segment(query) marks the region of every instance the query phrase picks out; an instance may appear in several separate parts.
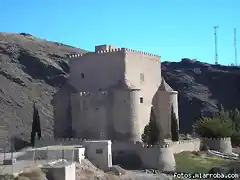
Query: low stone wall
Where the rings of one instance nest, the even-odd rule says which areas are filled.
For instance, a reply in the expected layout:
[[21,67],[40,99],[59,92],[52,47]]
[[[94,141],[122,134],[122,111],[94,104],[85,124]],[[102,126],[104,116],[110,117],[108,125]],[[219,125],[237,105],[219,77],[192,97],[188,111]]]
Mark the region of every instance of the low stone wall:
[[[183,140],[176,142],[169,142],[164,146],[147,146],[140,142],[112,142],[112,152],[113,162],[116,164],[125,164],[132,167],[136,166],[140,166],[146,168],[151,168],[156,169],[164,167],[162,163],[167,164],[173,164],[169,165],[168,169],[173,168],[174,164],[170,154],[174,154],[179,153],[185,151],[199,151],[201,142],[200,139],[194,139],[192,140]],[[71,139],[44,139],[36,142],[38,148],[39,147],[55,145],[83,145],[86,140],[73,138]],[[163,158],[168,156],[169,158],[165,159]],[[168,152],[168,155],[165,154]],[[169,161],[166,160],[169,159]]]
[[59,138],[55,139],[50,137],[49,138],[45,138],[40,140],[37,140],[35,143],[35,147],[38,148],[47,146],[60,145],[81,145],[86,141],[85,139],[75,138]]
[[202,142],[206,144],[211,150],[215,150],[223,153],[232,153],[231,137],[230,139],[230,137],[228,138],[206,138],[202,139]]
[[71,162],[75,161],[80,162],[84,157],[84,148],[62,149],[64,150],[53,150],[45,148],[41,148],[43,149],[34,149],[25,151],[24,153],[20,155],[16,158],[18,161],[21,160],[35,160],[33,159],[40,160],[47,160],[52,161],[60,159],[65,159]]
[[189,151],[193,152],[194,151],[198,151],[200,150],[201,140],[199,139],[194,139],[192,140],[182,140],[175,142],[170,142],[168,143],[169,147],[171,147],[174,154],[180,153],[184,151]]
[[[176,142],[168,142],[166,145],[162,146],[159,145],[155,146],[147,146],[142,143],[138,142],[115,142],[112,144],[113,158],[115,161],[118,160],[120,161],[114,162],[116,164],[120,163],[121,160],[123,163],[125,158],[126,160],[126,164],[130,162],[130,158],[134,156],[134,161],[135,161],[132,165],[133,167],[135,162],[136,165],[141,165],[142,168],[160,169],[162,170],[169,171],[174,170],[175,167],[175,163],[174,154],[179,153],[185,151],[199,151],[201,142],[200,139],[195,139],[193,140],[183,140]],[[140,167],[136,167],[134,168],[138,168]],[[140,158],[140,163],[139,161]]]
[[[143,162],[145,162],[144,158],[142,161],[141,156],[141,154],[140,156],[138,150],[142,150],[144,145],[140,143],[130,142],[113,142],[112,147],[112,152],[113,164],[119,164],[128,169],[131,169],[140,168],[143,166]],[[148,154],[147,156],[146,154],[146,159],[149,158]],[[147,153],[150,151],[146,151],[146,153],[150,154],[152,153]],[[154,151],[153,148],[152,150]]]

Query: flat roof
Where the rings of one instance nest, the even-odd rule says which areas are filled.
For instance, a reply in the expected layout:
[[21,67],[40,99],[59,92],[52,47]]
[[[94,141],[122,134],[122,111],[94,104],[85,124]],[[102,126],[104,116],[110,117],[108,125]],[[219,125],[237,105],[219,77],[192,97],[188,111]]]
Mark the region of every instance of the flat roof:
[[52,150],[59,150],[64,149],[64,150],[68,149],[81,148],[85,148],[81,145],[68,145],[70,146],[66,145],[55,145],[51,146],[47,146],[39,148],[36,148],[36,150],[47,150],[45,149]]
[[59,162],[48,164],[46,164],[41,168],[45,169],[43,168],[61,168],[67,166],[69,166],[75,164],[74,162],[59,161]]

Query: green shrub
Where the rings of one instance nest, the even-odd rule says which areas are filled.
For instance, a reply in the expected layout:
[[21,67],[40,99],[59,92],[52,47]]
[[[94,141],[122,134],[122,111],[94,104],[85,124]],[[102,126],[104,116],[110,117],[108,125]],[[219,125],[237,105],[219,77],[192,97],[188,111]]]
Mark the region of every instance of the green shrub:
[[0,175],[0,180],[13,180],[14,178],[14,176],[9,174],[3,174],[5,175]]
[[235,125],[234,129],[238,132],[240,131],[240,113],[238,109],[236,107],[234,110],[229,112],[230,117],[234,123],[234,127]]
[[201,141],[200,147],[200,151],[208,151],[210,149],[208,145],[202,142]]
[[195,126],[196,133],[202,137],[215,138],[227,137],[231,137],[234,133],[234,126],[232,120],[229,118],[224,118],[220,116],[215,116],[211,118],[205,117],[200,118],[195,124],[194,126]]
[[235,145],[235,147],[240,145],[240,132],[236,132],[232,134],[234,135],[231,136],[231,142],[234,147]]

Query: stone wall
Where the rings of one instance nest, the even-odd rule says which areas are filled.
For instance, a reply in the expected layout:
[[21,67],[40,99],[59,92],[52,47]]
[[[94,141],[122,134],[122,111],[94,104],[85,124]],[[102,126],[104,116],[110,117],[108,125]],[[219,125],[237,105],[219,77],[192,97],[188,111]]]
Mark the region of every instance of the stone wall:
[[[72,122],[73,137],[89,138],[101,140],[105,139],[118,140],[130,140],[139,141],[146,125],[149,121],[151,109],[154,105],[153,100],[161,83],[161,67],[160,56],[152,54],[125,48],[119,48],[109,45],[101,45],[95,47],[95,52],[91,52],[84,54],[71,55],[69,58],[70,76],[68,82],[76,92],[71,96],[71,102],[68,100],[69,92],[62,91],[56,97],[54,108],[55,134],[59,137],[66,135],[66,127]],[[171,108],[168,107],[160,109],[167,112],[155,112],[164,116],[156,116],[158,122],[161,122],[162,130],[169,131],[169,116]],[[94,95],[103,89],[107,91],[113,88],[114,86],[115,90],[112,96],[108,95],[104,96]],[[122,87],[115,87],[119,82],[123,82],[128,85],[129,92],[121,90]],[[164,98],[159,99],[161,106],[169,104]],[[89,92],[91,95],[80,97],[80,92]],[[71,103],[71,115],[65,110],[68,109]],[[168,97],[167,101],[172,101]],[[164,133],[169,135],[169,132]],[[133,91],[133,89],[138,91]]]
[[71,100],[72,124],[72,128],[75,137],[85,138],[90,139],[96,139],[100,140],[109,139],[108,134],[109,127],[109,123],[110,119],[108,114],[111,113],[109,108],[110,106],[110,97],[109,97],[107,92],[105,91],[100,91],[98,92],[83,92],[75,93],[71,95]]
[[168,143],[168,146],[172,148],[174,154],[180,153],[184,151],[198,151],[200,150],[201,140],[199,139],[195,139],[191,140],[181,140],[177,142],[172,142]]
[[124,63],[125,56],[125,52],[119,48],[120,49],[115,49],[111,51],[105,51],[91,52],[84,54],[78,55],[74,55],[70,58],[69,63],[70,72],[69,83],[78,91],[84,91],[88,92],[97,91],[100,89],[105,89],[113,86],[120,80],[124,80],[124,76],[125,62]]
[[[108,95],[108,100],[113,103],[111,104],[113,108],[112,110],[106,102],[98,107],[99,111],[94,110],[91,105],[87,106],[88,110],[92,110],[90,114],[98,117],[98,123],[97,127],[85,128],[92,130],[95,137],[91,139],[99,139],[130,140],[139,141],[146,125],[149,121],[153,98],[161,82],[161,67],[160,56],[149,53],[147,53],[126,48],[117,48],[113,46],[105,45],[95,47],[97,51],[84,54],[76,55],[72,55],[70,59],[70,74],[69,83],[78,91],[94,92],[100,89],[104,89],[108,90],[115,86],[120,81],[122,81],[129,85],[129,88],[139,89],[142,91],[134,92],[129,92],[130,96],[125,92],[121,91],[120,87],[116,88],[112,99]],[[108,137],[106,130],[111,126],[111,122],[106,123],[107,117],[116,122],[123,122],[115,126],[112,122],[113,127],[118,127],[116,128],[112,128],[111,133],[108,132]],[[92,120],[86,116],[85,116],[80,119],[87,124]],[[99,129],[105,129],[102,130],[105,137],[99,137]],[[95,99],[89,96],[87,101]],[[167,121],[167,118],[162,118],[161,121]],[[120,109],[124,109],[126,113],[122,113]],[[110,136],[112,132],[116,138]],[[114,111],[112,117],[110,112]],[[140,102],[140,98],[142,98],[143,102]],[[86,131],[80,131],[84,134]],[[120,96],[122,98],[116,98]],[[83,125],[82,127],[87,127]]]
[[[134,164],[135,166],[139,166],[146,168],[160,169],[159,168],[169,169],[173,168],[173,166],[175,162],[172,155],[175,154],[185,151],[199,151],[200,149],[200,141],[199,139],[195,139],[193,140],[182,140],[178,142],[173,142],[169,143],[164,146],[147,146],[141,143],[133,142],[115,142],[112,144],[113,158],[116,161],[113,163],[125,163],[126,160],[126,164],[130,162],[129,158],[133,157],[131,167],[128,168],[133,168]],[[164,166],[164,162],[165,164],[167,166]],[[139,167],[134,167],[137,168],[141,168]]]
[[[140,114],[139,112],[140,121],[139,128],[140,126],[139,133],[140,138],[143,132],[145,127],[148,123],[150,118],[151,107],[153,106],[153,99],[161,83],[161,67],[160,56],[159,56],[152,54],[134,50],[125,48],[123,48],[125,52],[125,81],[126,81],[130,84],[136,88],[141,90],[140,95],[143,100],[144,101],[140,104],[141,110]],[[133,103],[139,104],[139,99],[136,100],[131,103],[135,104]],[[163,122],[167,119],[162,119]]]
[[112,121],[113,126],[112,131],[112,137],[111,139],[119,141],[129,140],[136,141],[140,141],[141,139],[141,130],[140,130],[143,119],[141,115],[142,111],[142,104],[140,103],[141,91],[139,90],[118,90],[114,92],[113,104],[112,109]]
[[87,140],[86,139],[76,138],[56,138],[54,139],[50,137],[48,138],[43,139],[39,140],[36,140],[35,145],[36,148],[46,147],[46,146],[63,145],[77,145],[75,146],[83,145],[83,142]]
[[[37,140],[35,144],[36,148],[48,146],[59,145],[74,145],[78,146],[79,145],[83,145],[85,141],[91,141],[86,139],[76,138],[60,138],[56,139],[48,138],[47,139]],[[181,140],[177,142],[169,142],[168,141],[167,146],[172,148],[174,154],[179,153],[183,151],[199,151],[200,149],[201,140],[199,139],[195,139],[191,140]],[[147,147],[144,145],[140,142],[136,142],[132,141],[127,142],[121,141],[123,142],[118,142],[114,141],[112,145],[112,151],[119,150],[132,150],[136,151],[137,148]],[[92,141],[92,142],[96,142],[94,141]]]
[[[50,152],[48,153],[47,157],[52,158],[62,157],[62,150],[50,150],[54,148],[49,147],[48,148],[45,146],[54,146],[54,145],[58,146],[63,145],[67,146],[67,145],[71,146],[75,146],[76,148],[81,145],[81,146],[85,147],[85,155],[93,164],[102,169],[106,170],[110,167],[112,166],[112,156],[111,141],[105,140],[94,141],[90,140],[74,138],[70,138],[66,139],[65,138],[59,139],[54,139],[48,138],[50,139],[47,139],[36,141],[36,147],[39,147],[37,150],[38,155],[41,151],[46,152]],[[73,159],[73,150],[72,149],[68,150],[69,149],[65,150],[63,146],[64,152],[64,157],[69,159]],[[43,154],[42,156],[45,157],[46,155]],[[45,147],[43,148],[39,148],[41,147]],[[76,159],[75,155],[74,159]],[[32,155],[31,153],[30,156]]]
[[232,153],[231,137],[230,139],[230,137],[228,138],[205,138],[203,139],[203,143],[204,143],[212,150],[218,151],[224,153]]
[[72,134],[70,134],[72,123],[71,110],[68,108],[72,107],[70,105],[70,98],[71,90],[69,86],[65,85],[64,87],[60,89],[57,93],[54,94],[52,102],[53,107],[54,123],[54,127],[53,129],[54,133],[54,137],[68,137]]
[[86,153],[86,157],[97,167],[103,170],[110,170],[108,169],[112,167],[112,152],[111,148],[112,144],[111,141],[106,140],[104,141],[86,141],[82,144],[85,148]]

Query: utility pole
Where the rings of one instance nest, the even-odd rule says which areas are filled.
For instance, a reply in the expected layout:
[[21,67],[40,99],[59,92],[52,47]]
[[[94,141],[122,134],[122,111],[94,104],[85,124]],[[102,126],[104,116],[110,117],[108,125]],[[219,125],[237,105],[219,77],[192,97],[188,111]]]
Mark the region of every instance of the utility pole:
[[215,40],[215,64],[218,64],[218,52],[217,41],[218,43],[217,38],[217,28],[218,30],[219,26],[214,26],[214,30]]
[[235,58],[235,66],[238,66],[237,54],[237,50],[236,37],[236,28],[234,28],[234,44]]

